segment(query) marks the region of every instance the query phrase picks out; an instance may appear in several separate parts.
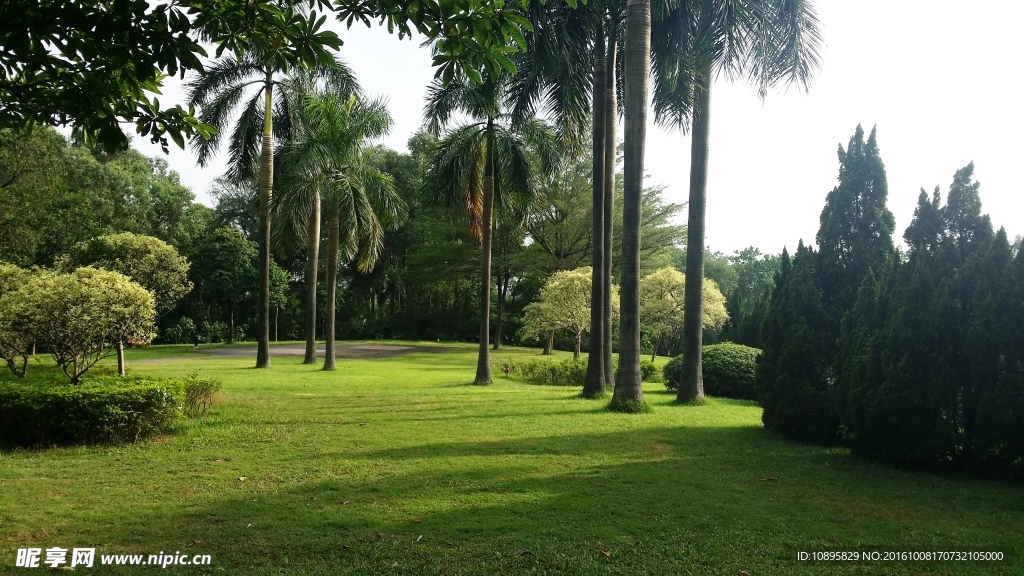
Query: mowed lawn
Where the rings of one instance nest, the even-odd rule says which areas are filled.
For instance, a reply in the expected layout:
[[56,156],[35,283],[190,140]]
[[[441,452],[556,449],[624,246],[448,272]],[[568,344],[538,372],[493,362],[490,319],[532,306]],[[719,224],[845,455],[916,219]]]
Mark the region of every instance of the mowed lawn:
[[[131,446],[0,451],[0,573],[29,574],[36,571],[13,567],[18,547],[98,547],[98,554],[209,553],[213,564],[202,568],[167,567],[166,572],[198,574],[717,574],[737,576],[780,574],[1024,574],[1024,489],[1021,485],[895,470],[851,458],[845,451],[793,444],[763,430],[757,404],[713,398],[703,407],[679,407],[660,384],[644,385],[653,413],[631,416],[605,412],[606,401],[581,400],[575,388],[542,387],[511,381],[496,371],[493,387],[472,386],[476,346],[460,345],[370,360],[340,359],[335,373],[301,365],[301,357],[273,357],[273,370],[253,370],[253,357],[221,358],[188,353],[189,360],[161,360],[162,355],[187,353],[187,347],[148,349],[128,357],[133,373],[186,375],[194,371],[225,383],[211,414],[182,424],[173,435]],[[1010,554],[1006,562],[798,562],[798,551],[895,551],[998,550]],[[83,574],[160,574],[162,568],[97,566]],[[536,350],[509,349],[494,356],[536,357]]]

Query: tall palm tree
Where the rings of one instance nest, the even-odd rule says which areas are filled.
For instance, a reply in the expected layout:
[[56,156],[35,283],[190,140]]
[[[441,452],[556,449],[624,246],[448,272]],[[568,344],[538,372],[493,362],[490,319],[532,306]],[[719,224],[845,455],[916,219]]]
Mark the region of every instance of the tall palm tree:
[[434,83],[430,88],[425,112],[428,130],[436,134],[451,123],[454,114],[462,113],[475,120],[450,130],[435,149],[422,185],[426,201],[444,205],[453,214],[469,214],[471,232],[481,243],[481,302],[478,365],[474,382],[479,385],[492,383],[488,349],[491,285],[491,248],[495,206],[512,209],[528,205],[533,191],[532,181],[537,157],[543,170],[553,165],[556,157],[554,136],[547,124],[528,118],[513,124],[504,107],[506,80],[489,75],[477,84],[466,81],[443,85]]
[[[382,250],[384,230],[396,228],[407,215],[407,208],[396,191],[391,177],[372,168],[368,160],[370,140],[386,135],[391,128],[392,120],[382,100],[367,101],[356,97],[329,92],[304,97],[291,140],[284,146],[285,171],[281,179],[278,205],[286,212],[296,215],[308,210],[307,221],[311,221],[322,205],[328,222],[327,257],[327,299],[324,330],[326,347],[323,370],[336,369],[335,346],[335,307],[339,258],[363,272],[371,270]],[[316,267],[315,256],[310,252],[311,266]]]
[[[296,194],[295,189],[280,189],[276,200],[282,200],[281,193],[285,194],[284,201],[271,202],[277,213],[293,226],[294,235],[304,239],[307,259],[305,273],[306,302],[305,349],[303,364],[313,364],[317,363],[316,340],[317,316],[317,294],[320,245],[321,241],[322,199],[319,193],[301,193],[295,198],[290,197]],[[350,71],[338,76],[320,77],[315,71],[301,70],[288,75],[281,84],[281,91],[286,102],[301,103],[303,99],[316,94],[332,93],[341,96],[363,97],[363,93]],[[290,107],[296,117],[285,119],[289,124],[286,132],[295,136],[290,124],[301,121],[302,105],[298,104]],[[339,67],[346,67],[342,60],[337,60]]]
[[729,77],[746,76],[757,85],[759,96],[764,99],[770,89],[780,83],[796,83],[806,89],[813,74],[819,66],[820,32],[811,0],[746,0],[742,1],[702,0],[698,2],[666,3],[654,27],[653,39],[655,56],[654,75],[656,82],[654,99],[656,119],[661,123],[687,128],[692,120],[692,137],[686,275],[688,279],[684,297],[683,358],[682,380],[678,389],[677,402],[699,402],[703,401],[702,362],[702,305],[705,215],[709,145],[711,88],[715,75],[724,72]]
[[527,36],[528,51],[517,60],[518,73],[512,80],[513,112],[515,117],[531,116],[541,105],[555,119],[566,145],[575,146],[589,121],[593,158],[592,198],[593,208],[592,294],[596,305],[592,307],[588,365],[583,392],[583,397],[600,397],[613,386],[611,303],[613,198],[615,173],[618,78],[622,63],[617,57],[625,10],[624,0],[595,0],[572,10],[562,3],[532,3],[528,14],[535,30]]
[[636,412],[648,410],[643,395],[640,371],[639,275],[640,224],[647,112],[648,81],[651,39],[651,11],[650,0],[628,0],[625,21],[624,79],[625,83],[624,183],[620,296],[620,324],[619,367],[615,379],[615,387],[610,408],[614,410]]
[[[229,178],[238,181],[258,175],[259,245],[259,272],[257,368],[269,368],[270,306],[270,245],[271,223],[270,204],[272,196],[275,136],[278,141],[287,140],[290,135],[290,109],[294,104],[284,97],[289,91],[275,89],[281,82],[281,75],[288,71],[282,63],[287,60],[277,57],[278,47],[256,42],[242,57],[226,56],[209,67],[205,74],[188,83],[187,89],[190,102],[199,107],[201,120],[215,127],[217,131],[210,139],[194,138],[191,146],[197,153],[199,165],[205,166],[220,149],[226,129],[245,99],[229,140]],[[337,59],[321,60],[310,73],[348,93],[354,88],[354,81],[348,69]]]

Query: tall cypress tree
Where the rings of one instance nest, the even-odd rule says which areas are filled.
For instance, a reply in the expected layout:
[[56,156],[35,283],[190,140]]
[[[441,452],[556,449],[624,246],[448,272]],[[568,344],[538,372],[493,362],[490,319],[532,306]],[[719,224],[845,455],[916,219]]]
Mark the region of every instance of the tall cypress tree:
[[885,169],[879,153],[875,128],[865,142],[863,129],[859,124],[845,151],[840,145],[838,152],[840,165],[838,185],[828,194],[820,219],[820,228],[817,235],[818,250],[817,265],[818,279],[822,293],[822,303],[829,315],[831,332],[838,338],[841,319],[854,305],[858,290],[870,268],[879,273],[885,268],[893,253],[892,233],[895,226],[894,217],[886,206],[887,184]]
[[838,421],[829,391],[831,384],[828,376],[833,354],[827,340],[829,318],[821,302],[821,293],[817,283],[815,267],[817,255],[812,248],[804,246],[801,241],[791,263],[787,253],[783,253],[782,265],[762,332],[765,347],[758,359],[755,381],[759,400],[764,410],[762,418],[765,426],[796,440],[822,444],[837,442]]

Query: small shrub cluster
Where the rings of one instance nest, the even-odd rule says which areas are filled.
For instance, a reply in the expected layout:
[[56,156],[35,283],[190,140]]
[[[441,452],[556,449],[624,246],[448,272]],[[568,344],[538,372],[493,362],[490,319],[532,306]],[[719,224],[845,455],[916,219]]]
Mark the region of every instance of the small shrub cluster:
[[47,377],[29,381],[4,382],[0,387],[0,444],[11,446],[41,446],[135,442],[168,430],[182,414],[199,415],[209,408],[214,394],[220,387],[218,382],[192,377],[188,379],[104,376],[93,377],[76,386],[62,382],[59,375],[52,373]]
[[[752,400],[757,398],[754,383],[756,360],[761,351],[755,348],[731,343],[716,344],[702,347],[702,370],[704,393],[709,396]],[[670,360],[663,368],[666,388],[671,391],[677,391],[682,369],[682,354]]]
[[503,374],[521,379],[534,384],[557,386],[583,386],[587,365],[583,359],[558,361],[536,360],[517,361],[511,358],[504,358],[499,363],[499,368]]
[[208,379],[199,379],[193,374],[185,384],[185,397],[184,410],[186,415],[190,417],[195,417],[204,414],[212,405],[215,394],[220,390],[221,386],[220,382]]
[[652,362],[648,360],[641,360],[640,365],[642,382],[660,383],[664,381],[662,370]]

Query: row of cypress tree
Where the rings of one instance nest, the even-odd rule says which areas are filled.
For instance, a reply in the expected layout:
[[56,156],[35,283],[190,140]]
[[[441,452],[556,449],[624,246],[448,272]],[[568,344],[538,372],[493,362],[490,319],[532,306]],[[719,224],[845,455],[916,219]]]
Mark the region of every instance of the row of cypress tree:
[[894,464],[967,471],[981,475],[1024,477],[1024,250],[1015,254],[1004,230],[994,231],[988,215],[983,215],[972,163],[956,172],[943,206],[938,187],[931,196],[922,190],[913,220],[903,236],[908,248],[900,251],[893,246],[894,219],[886,207],[887,184],[874,129],[866,141],[859,126],[845,151],[841,146],[839,184],[827,197],[817,238],[818,251],[801,243],[792,257],[785,251],[762,331],[764,350],[758,361],[756,380],[765,425],[793,439],[820,444],[847,443],[854,454]]

